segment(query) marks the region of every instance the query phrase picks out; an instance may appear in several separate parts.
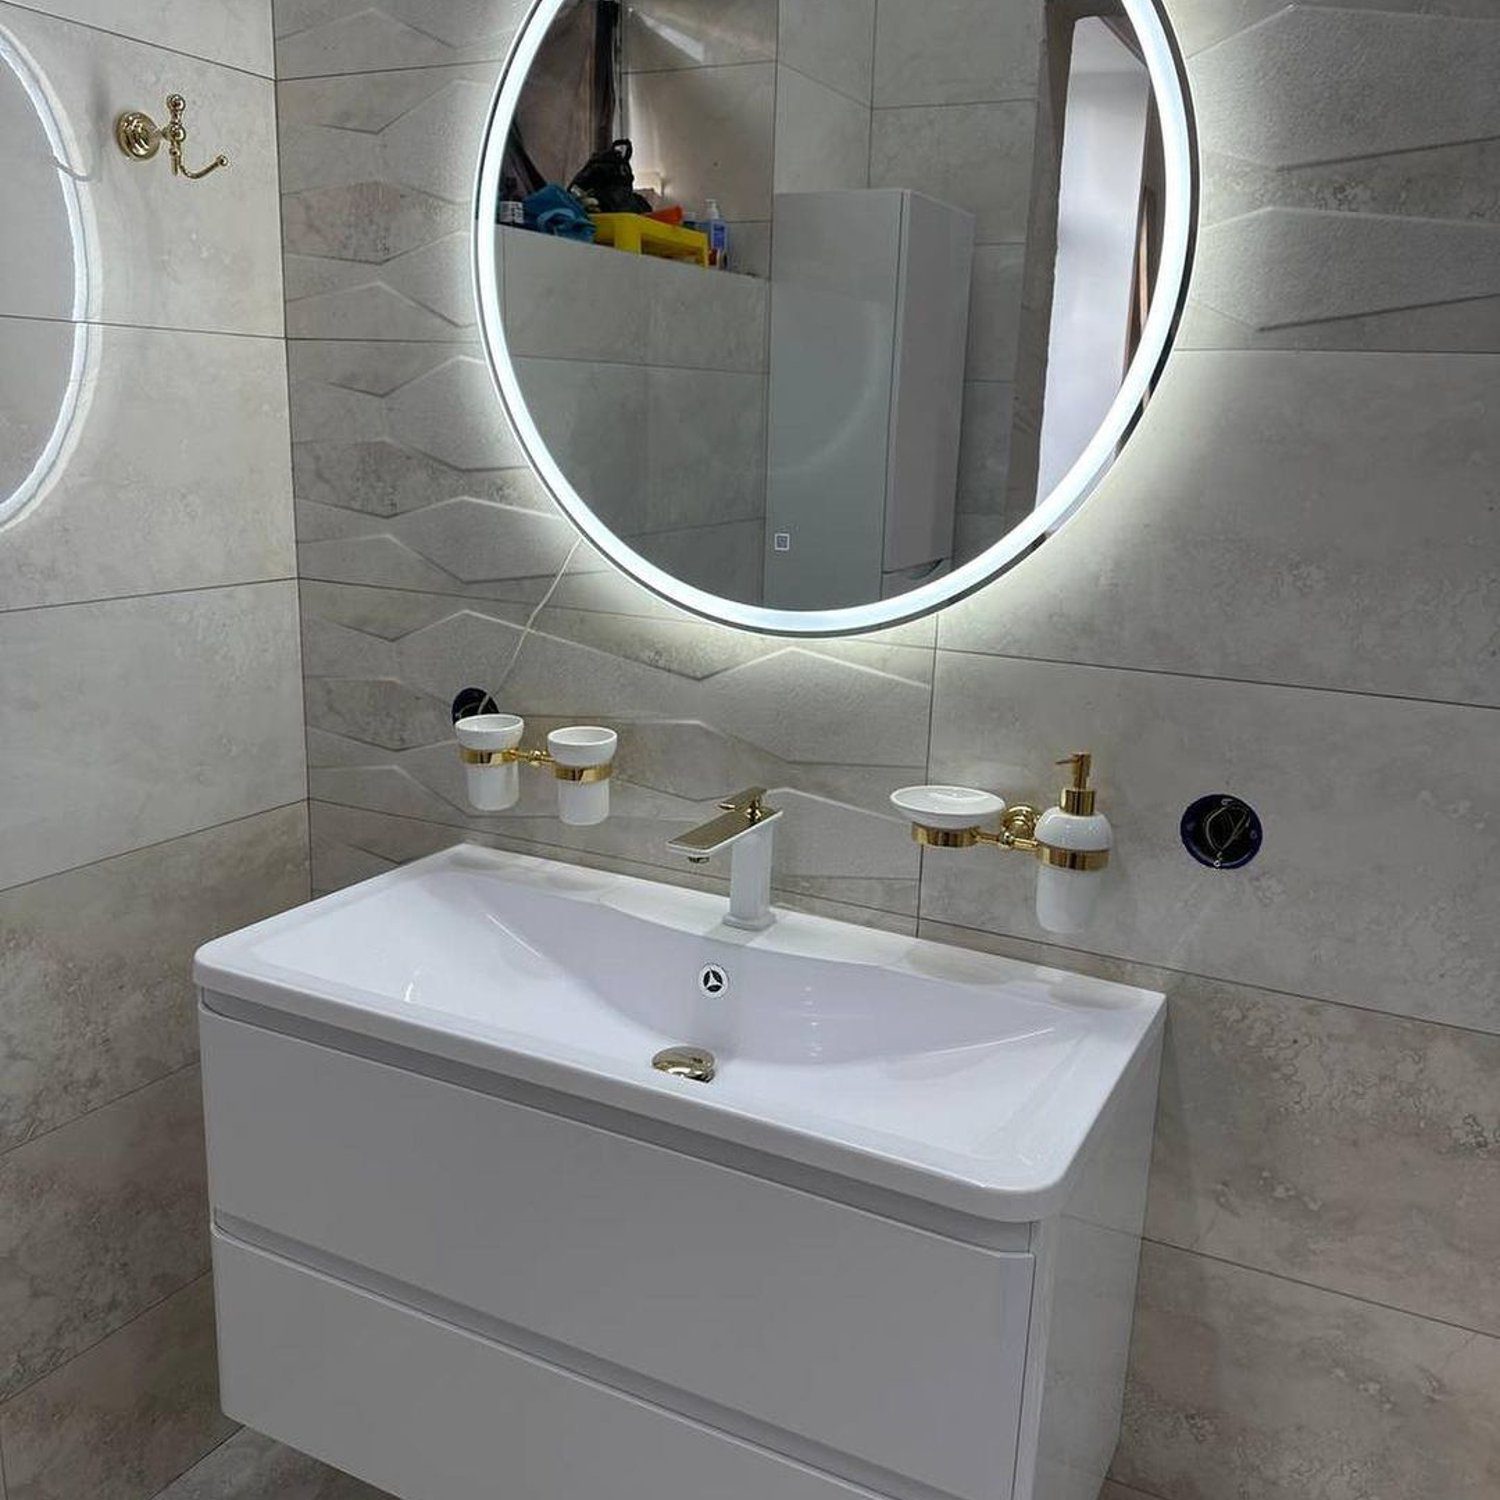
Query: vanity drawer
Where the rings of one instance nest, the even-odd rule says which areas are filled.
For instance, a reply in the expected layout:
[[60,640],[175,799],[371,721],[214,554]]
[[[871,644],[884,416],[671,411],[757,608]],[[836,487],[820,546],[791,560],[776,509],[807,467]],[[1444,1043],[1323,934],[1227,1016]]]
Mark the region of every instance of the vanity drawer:
[[213,1247],[220,1350],[222,1405],[231,1417],[408,1500],[757,1500],[869,1500],[868,1492],[407,1308],[236,1242],[216,1232]]
[[205,1012],[202,1027],[213,1207],[217,1211],[536,1335],[545,1342],[621,1368],[609,1381],[629,1387],[632,1372],[681,1394],[690,1413],[709,1403],[749,1418],[757,1439],[797,1454],[816,1444],[819,1464],[860,1479],[884,1470],[969,1500],[1009,1500],[1015,1458],[1033,1268],[1031,1256],[982,1249],[599,1128]]

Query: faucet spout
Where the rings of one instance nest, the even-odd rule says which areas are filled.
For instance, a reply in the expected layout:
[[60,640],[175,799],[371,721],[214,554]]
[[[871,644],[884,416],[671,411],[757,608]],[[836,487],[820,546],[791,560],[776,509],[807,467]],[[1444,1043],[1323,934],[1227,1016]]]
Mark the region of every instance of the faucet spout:
[[721,816],[671,839],[667,847],[688,857],[691,862],[701,863],[728,848],[731,854],[730,910],[725,919],[727,925],[754,930],[766,929],[774,920],[770,902],[774,824],[782,815],[781,810],[764,805],[765,788],[750,788],[720,802]]

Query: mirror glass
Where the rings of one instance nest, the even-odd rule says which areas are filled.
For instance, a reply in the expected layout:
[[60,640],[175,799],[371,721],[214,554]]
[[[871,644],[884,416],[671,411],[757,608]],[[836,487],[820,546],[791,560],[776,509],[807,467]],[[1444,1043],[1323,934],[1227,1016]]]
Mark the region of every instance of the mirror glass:
[[1168,348],[1186,278],[1194,193],[1188,108],[1170,36],[1148,0],[539,0],[504,73],[485,147],[475,238],[484,332],[502,399],[538,471],[575,523],[620,566],[685,607],[734,624],[794,634],[868,629],[916,616],[985,582],[1053,534],[1091,491],[1132,430]]

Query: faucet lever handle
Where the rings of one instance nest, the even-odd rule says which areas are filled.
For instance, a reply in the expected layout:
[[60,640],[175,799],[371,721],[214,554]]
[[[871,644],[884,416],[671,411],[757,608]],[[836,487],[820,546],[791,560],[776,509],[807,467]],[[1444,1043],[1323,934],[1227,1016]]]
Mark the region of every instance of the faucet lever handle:
[[751,787],[720,801],[718,805],[722,811],[734,813],[744,813],[748,821],[753,823],[766,813],[773,810],[765,807],[763,802],[767,789],[763,787]]

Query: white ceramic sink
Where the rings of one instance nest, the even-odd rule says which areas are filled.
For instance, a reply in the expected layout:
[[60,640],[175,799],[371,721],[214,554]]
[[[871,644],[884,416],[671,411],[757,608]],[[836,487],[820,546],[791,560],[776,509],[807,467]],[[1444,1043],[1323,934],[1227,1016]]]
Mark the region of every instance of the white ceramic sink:
[[[1059,1208],[1087,1137],[1132,1058],[1152,1044],[1163,1004],[1161,995],[792,912],[763,933],[737,932],[722,925],[723,898],[538,859],[462,845],[205,946],[196,959],[196,979],[208,996],[229,996],[634,1112],[992,1220],[1037,1221]],[[711,1084],[670,1077],[651,1067],[658,1049],[681,1044],[710,1048],[719,1072]],[[719,965],[729,982],[722,994],[706,995],[698,979],[705,965]]]

